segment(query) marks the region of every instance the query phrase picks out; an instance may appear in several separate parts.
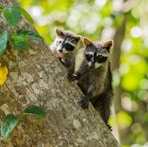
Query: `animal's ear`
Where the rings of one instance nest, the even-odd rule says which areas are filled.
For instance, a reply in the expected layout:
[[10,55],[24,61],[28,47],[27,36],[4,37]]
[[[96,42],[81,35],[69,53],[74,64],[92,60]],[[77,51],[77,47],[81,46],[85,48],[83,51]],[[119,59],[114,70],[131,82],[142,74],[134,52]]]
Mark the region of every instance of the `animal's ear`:
[[113,40],[108,40],[110,41],[106,41],[104,44],[104,47],[109,51],[110,51],[110,47],[111,48],[113,44]]
[[59,36],[63,36],[64,35],[62,30],[56,28],[56,34]]
[[83,40],[84,44],[87,46],[89,46],[91,43],[92,42],[88,39],[84,37]]

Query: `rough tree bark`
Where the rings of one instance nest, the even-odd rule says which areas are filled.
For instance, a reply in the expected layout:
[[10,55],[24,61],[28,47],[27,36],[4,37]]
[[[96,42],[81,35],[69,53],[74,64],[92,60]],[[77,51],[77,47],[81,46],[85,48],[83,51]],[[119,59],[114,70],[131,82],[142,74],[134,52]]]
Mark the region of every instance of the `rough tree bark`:
[[[53,56],[48,47],[43,41],[39,41],[31,40],[28,49],[23,52],[19,52],[11,46],[11,48],[13,55],[7,52],[0,58],[0,62],[8,67],[9,71],[8,78],[4,85],[0,86],[0,125],[5,115],[10,114],[20,115],[25,108],[33,104],[39,105],[44,108],[47,114],[45,121],[40,121],[33,116],[23,116],[20,123],[16,127],[13,131],[11,135],[7,140],[0,136],[0,147],[43,147],[62,146],[64,147],[69,146],[104,147],[115,147],[119,146],[117,142],[102,120],[98,114],[90,104],[89,110],[82,110],[80,106],[76,102],[81,98],[82,94],[76,84],[68,82],[65,76],[65,70],[58,60]],[[35,31],[32,25],[25,20],[23,15],[16,29],[22,28]],[[0,34],[5,27],[9,32],[9,33],[14,31],[13,28],[8,25],[7,24],[4,19],[0,15]],[[14,0],[0,0],[0,7],[10,6],[17,2]]]

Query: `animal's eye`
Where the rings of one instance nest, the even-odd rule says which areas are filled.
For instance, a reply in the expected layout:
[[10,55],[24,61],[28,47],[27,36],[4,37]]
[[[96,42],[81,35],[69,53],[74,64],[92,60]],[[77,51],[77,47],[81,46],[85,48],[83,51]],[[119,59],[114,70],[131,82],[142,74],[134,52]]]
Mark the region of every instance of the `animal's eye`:
[[62,42],[62,40],[57,40],[56,42],[56,46],[60,45]]
[[87,60],[90,61],[91,61],[92,57],[92,55],[91,54],[87,54],[85,55]]
[[72,44],[67,43],[64,45],[66,50],[69,51],[73,51],[74,50],[74,46],[70,45]]
[[57,42],[60,44],[63,42],[60,40]]
[[102,63],[106,61],[107,59],[108,58],[101,55],[99,55],[96,57],[96,61],[99,63]]

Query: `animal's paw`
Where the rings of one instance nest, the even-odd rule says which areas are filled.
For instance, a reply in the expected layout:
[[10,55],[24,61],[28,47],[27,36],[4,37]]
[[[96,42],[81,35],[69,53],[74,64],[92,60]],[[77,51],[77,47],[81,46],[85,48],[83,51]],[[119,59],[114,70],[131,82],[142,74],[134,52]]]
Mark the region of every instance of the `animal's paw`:
[[108,124],[107,123],[107,127],[108,127],[111,132],[112,130],[112,126]]
[[80,76],[79,74],[75,73],[72,74],[68,73],[67,75],[67,79],[70,81],[78,80]]
[[67,78],[69,81],[73,81],[76,80],[76,76],[73,74],[67,74]]
[[82,99],[77,103],[81,105],[82,109],[88,109],[88,104],[89,104],[87,100],[84,98]]

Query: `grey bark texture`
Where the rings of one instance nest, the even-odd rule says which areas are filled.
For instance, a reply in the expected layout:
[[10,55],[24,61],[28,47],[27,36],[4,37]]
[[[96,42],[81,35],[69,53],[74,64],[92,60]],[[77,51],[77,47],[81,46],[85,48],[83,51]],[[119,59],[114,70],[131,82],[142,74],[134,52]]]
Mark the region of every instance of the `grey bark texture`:
[[[3,119],[7,114],[21,115],[24,109],[29,106],[34,104],[40,106],[44,109],[47,114],[46,120],[40,121],[34,116],[27,115],[22,117],[20,122],[13,131],[11,135],[7,140],[0,136],[0,147],[65,147],[69,146],[96,147],[115,147],[119,146],[119,145],[98,114],[90,104],[88,110],[82,110],[80,106],[76,103],[81,99],[82,93],[77,86],[76,83],[70,83],[66,78],[66,72],[64,68],[58,60],[53,55],[48,47],[44,41],[31,40],[29,43],[29,47],[23,52],[17,51],[10,43],[12,54],[7,52],[2,56],[0,58],[0,63],[7,66],[9,70],[8,78],[4,85],[0,86],[0,126]],[[3,29],[7,29],[10,33],[15,31],[13,30],[22,28],[35,31],[32,25],[25,20],[23,16],[22,16],[18,26],[15,28],[10,27],[5,21],[1,15],[0,18],[0,34]],[[10,6],[17,2],[14,0],[0,0],[0,7]]]

